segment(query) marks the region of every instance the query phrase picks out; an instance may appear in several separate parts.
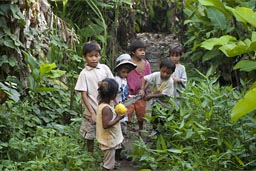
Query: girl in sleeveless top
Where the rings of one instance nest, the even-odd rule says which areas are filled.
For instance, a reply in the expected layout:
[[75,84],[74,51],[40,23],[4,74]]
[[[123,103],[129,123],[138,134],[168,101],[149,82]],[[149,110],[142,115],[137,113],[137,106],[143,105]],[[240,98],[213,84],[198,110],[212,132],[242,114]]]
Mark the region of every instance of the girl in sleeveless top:
[[115,100],[118,90],[118,86],[117,82],[113,79],[107,78],[100,82],[99,83],[98,93],[99,95],[99,105],[98,105],[96,113],[97,113],[96,120],[96,138],[99,143],[99,147],[103,152],[104,155],[103,160],[103,169],[106,170],[110,170],[115,169],[119,166],[118,165],[115,159],[115,155],[116,149],[120,149],[121,148],[121,144],[124,138],[123,137],[120,124],[120,120],[126,115],[122,115],[115,112],[114,108],[111,104],[111,100]]

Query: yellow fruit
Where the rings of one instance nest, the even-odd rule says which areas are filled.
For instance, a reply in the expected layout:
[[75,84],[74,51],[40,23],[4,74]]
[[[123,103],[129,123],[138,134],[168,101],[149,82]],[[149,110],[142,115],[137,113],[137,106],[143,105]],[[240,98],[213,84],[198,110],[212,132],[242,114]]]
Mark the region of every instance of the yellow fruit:
[[116,114],[121,114],[122,115],[126,114],[127,110],[127,108],[121,103],[120,103],[115,106],[115,110]]

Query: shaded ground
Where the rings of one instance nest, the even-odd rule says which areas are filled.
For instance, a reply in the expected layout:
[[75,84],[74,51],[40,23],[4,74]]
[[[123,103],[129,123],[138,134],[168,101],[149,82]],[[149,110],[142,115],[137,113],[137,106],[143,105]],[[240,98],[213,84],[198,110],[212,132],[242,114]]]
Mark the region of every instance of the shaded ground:
[[121,161],[121,166],[119,170],[122,171],[138,171],[141,169],[136,168],[133,164],[132,162],[126,160],[122,160],[124,161]]
[[[150,132],[151,128],[151,126],[149,122],[145,122],[144,124],[144,128],[143,133],[141,133],[139,134],[137,123],[134,121],[131,126],[128,126],[127,129],[125,137],[126,137],[124,143],[124,150],[122,153],[122,155],[124,158],[127,157],[127,154],[131,153],[133,149],[132,147],[134,142],[135,141],[139,139],[140,136],[145,142],[146,142],[148,138],[148,132]],[[141,170],[140,166],[136,165],[133,161],[128,161],[130,160],[123,159],[122,161],[118,161],[121,163],[119,171],[137,171]]]

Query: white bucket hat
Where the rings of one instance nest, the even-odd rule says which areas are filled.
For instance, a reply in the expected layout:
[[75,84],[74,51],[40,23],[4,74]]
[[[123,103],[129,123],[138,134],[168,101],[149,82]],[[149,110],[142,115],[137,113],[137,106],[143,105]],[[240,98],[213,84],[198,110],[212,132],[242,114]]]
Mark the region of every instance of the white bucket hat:
[[116,60],[116,65],[114,69],[114,71],[115,73],[118,69],[119,68],[124,65],[126,65],[130,66],[131,70],[135,69],[137,67],[136,64],[135,65],[132,61],[131,63],[131,56],[128,54],[123,54],[119,56]]

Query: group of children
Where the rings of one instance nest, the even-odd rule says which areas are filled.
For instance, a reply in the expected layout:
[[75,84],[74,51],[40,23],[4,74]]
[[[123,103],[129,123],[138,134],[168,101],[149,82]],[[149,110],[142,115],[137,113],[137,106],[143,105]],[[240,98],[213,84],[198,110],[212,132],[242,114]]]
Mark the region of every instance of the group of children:
[[[86,61],[86,64],[84,68],[80,73],[74,90],[81,92],[82,98],[85,105],[85,109],[81,126],[80,133],[87,141],[87,146],[88,152],[93,153],[94,139],[96,138],[99,144],[99,148],[103,151],[104,155],[103,160],[103,166],[104,170],[110,170],[115,168],[118,166],[115,158],[115,154],[118,149],[121,149],[121,145],[124,139],[120,122],[127,122],[128,124],[132,122],[133,113],[135,113],[138,121],[139,130],[143,129],[144,116],[146,112],[146,101],[153,99],[159,99],[164,103],[166,97],[178,97],[184,87],[185,87],[187,78],[186,74],[185,67],[179,63],[183,50],[181,44],[170,47],[169,56],[170,57],[160,62],[160,71],[158,72],[151,73],[150,63],[145,58],[146,44],[141,40],[134,40],[130,46],[130,54],[124,54],[119,56],[116,60],[116,66],[114,69],[116,76],[114,77],[109,67],[104,64],[99,64],[101,46],[95,42],[89,42],[84,44],[83,49],[83,55]],[[113,103],[121,103],[137,95],[141,95],[142,98],[129,106],[128,105],[127,115],[121,115],[115,112]]]

